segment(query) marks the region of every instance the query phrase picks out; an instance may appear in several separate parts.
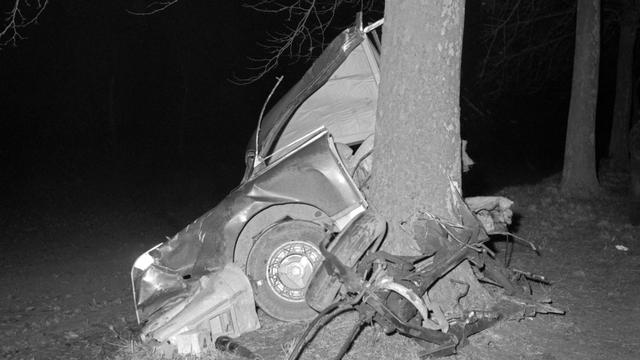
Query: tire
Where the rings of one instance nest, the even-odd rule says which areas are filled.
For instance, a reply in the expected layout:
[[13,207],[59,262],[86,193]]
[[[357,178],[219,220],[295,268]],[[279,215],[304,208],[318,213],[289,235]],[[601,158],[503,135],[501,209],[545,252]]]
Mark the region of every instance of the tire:
[[317,223],[301,220],[287,220],[273,225],[261,233],[250,251],[247,262],[247,275],[253,280],[256,304],[266,313],[274,318],[285,321],[293,321],[310,320],[318,314],[306,304],[305,299],[306,290],[314,272],[322,264],[323,258],[318,246],[326,234],[325,228]]
[[[358,262],[379,236],[383,236],[386,228],[386,222],[371,211],[366,211],[352,221],[332,242],[328,250],[338,258],[342,263],[348,267],[353,267]],[[334,302],[334,300],[340,289],[341,283],[338,278],[329,274],[324,266],[320,266],[314,274],[306,294],[306,300],[308,305],[317,311],[321,311]]]

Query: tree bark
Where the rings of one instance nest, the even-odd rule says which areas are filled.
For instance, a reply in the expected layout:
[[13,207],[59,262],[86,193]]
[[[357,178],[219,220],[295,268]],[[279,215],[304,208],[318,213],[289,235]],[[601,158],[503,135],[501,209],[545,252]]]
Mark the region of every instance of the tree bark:
[[[426,210],[445,219],[453,219],[452,210],[448,209],[450,197],[449,179],[460,183],[461,174],[459,108],[460,66],[464,9],[464,2],[441,0],[421,0],[417,1],[387,1],[385,8],[385,24],[382,45],[382,69],[375,139],[375,154],[372,169],[371,201],[373,206],[389,220],[392,227],[407,219],[419,209]],[[386,250],[396,254],[408,255],[417,253],[417,245],[407,238],[399,237],[388,243]]]
[[617,168],[627,169],[629,160],[629,135],[632,101],[634,48],[636,39],[638,17],[636,12],[632,11],[624,11],[620,25],[619,43],[617,63],[616,90],[612,126],[609,145],[609,156],[611,161],[611,165]]
[[630,193],[631,197],[630,216],[630,220],[632,225],[636,226],[640,225],[640,76],[636,81],[633,93],[633,104],[632,125],[629,137],[630,163]]
[[568,195],[578,197],[589,197],[599,192],[599,186],[596,173],[595,138],[595,126],[598,89],[600,46],[600,0],[578,0],[577,11],[576,37],[572,86],[565,147],[564,162],[561,186],[562,192]]
[[[372,168],[371,203],[389,222],[390,231],[382,250],[399,255],[415,255],[421,253],[415,240],[399,229],[400,225],[421,209],[446,220],[459,223],[454,211],[450,180],[460,185],[461,175],[461,151],[459,115],[460,71],[464,17],[464,1],[440,0],[422,0],[418,1],[387,1],[385,5],[385,22],[382,45],[381,81],[375,135],[375,149]],[[460,292],[450,280],[468,284],[472,290],[465,298],[466,303],[473,303],[475,309],[487,307],[489,296],[476,279],[468,263],[464,262],[436,284],[429,292],[446,311],[453,308]]]

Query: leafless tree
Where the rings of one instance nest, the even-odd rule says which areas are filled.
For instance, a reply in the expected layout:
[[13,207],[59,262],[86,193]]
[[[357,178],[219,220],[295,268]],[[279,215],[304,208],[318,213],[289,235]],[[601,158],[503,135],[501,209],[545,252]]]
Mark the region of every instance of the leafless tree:
[[610,158],[610,164],[612,168],[625,169],[629,166],[629,132],[631,125],[632,104],[634,73],[633,68],[635,47],[637,34],[640,27],[640,0],[609,0],[615,22],[619,25],[618,56],[616,70],[616,90],[608,154]]
[[26,38],[23,32],[27,27],[36,23],[46,7],[48,3],[48,0],[14,0],[11,4],[10,9],[6,11],[6,16],[3,18],[4,22],[0,31],[0,50],[10,45],[15,46],[19,40]]
[[600,189],[596,174],[595,132],[596,128],[596,109],[598,97],[599,72],[600,56],[601,0],[578,0],[577,19],[575,37],[575,48],[572,85],[568,119],[561,187],[563,193],[575,197],[588,198],[600,193]]
[[[478,83],[484,89],[493,89],[485,94],[495,97],[515,89],[529,93],[533,93],[542,89],[552,81],[568,79],[571,72],[576,21],[576,0],[559,0],[555,1],[535,0],[488,0],[483,2],[483,8],[486,18],[483,22],[484,27],[482,41],[484,48],[484,55],[479,64]],[[605,0],[602,6],[602,25],[601,38],[604,43],[616,36],[620,15],[620,3],[632,2],[637,0]]]

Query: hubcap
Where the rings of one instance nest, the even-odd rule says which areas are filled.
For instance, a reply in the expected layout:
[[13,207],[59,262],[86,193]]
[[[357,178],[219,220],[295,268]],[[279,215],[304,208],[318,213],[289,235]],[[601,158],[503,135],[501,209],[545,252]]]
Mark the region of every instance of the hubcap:
[[293,241],[283,244],[275,249],[269,258],[266,270],[268,283],[278,296],[288,301],[304,301],[305,290],[311,278],[313,271],[322,262],[323,258],[318,248],[313,244],[301,241]]

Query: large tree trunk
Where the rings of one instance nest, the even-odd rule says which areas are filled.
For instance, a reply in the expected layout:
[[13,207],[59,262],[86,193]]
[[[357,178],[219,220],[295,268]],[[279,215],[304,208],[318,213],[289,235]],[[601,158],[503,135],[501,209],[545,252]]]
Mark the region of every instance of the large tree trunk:
[[616,92],[611,133],[609,147],[609,155],[612,165],[617,168],[627,168],[629,159],[629,135],[632,101],[633,73],[633,66],[634,48],[636,37],[638,17],[636,12],[632,11],[625,11],[622,15],[622,19],[620,23],[619,43],[617,65]]
[[630,216],[630,220],[633,225],[640,225],[640,122],[635,122],[630,132],[630,193],[631,197]]
[[[453,195],[450,186],[450,180],[460,185],[461,176],[459,104],[460,72],[464,10],[464,1],[430,0],[414,1],[387,1],[385,7],[385,23],[382,45],[382,70],[375,136],[375,151],[372,170],[371,203],[390,223],[390,232],[383,249],[394,254],[405,255],[419,254],[419,248],[414,239],[399,230],[399,225],[419,210],[425,210],[443,219],[458,222],[451,207]],[[473,286],[469,299],[475,296],[475,289],[483,290],[475,278],[468,263],[465,262],[453,272],[456,278]],[[440,303],[453,299],[460,294],[447,279],[439,281],[445,285],[436,292]],[[486,298],[483,292],[480,298]]]
[[596,175],[595,132],[596,109],[598,90],[600,43],[600,0],[578,0],[575,50],[571,98],[568,120],[561,188],[564,193],[572,196],[583,197],[588,197],[600,191]]
[[[375,139],[375,152],[372,179],[372,204],[395,225],[407,219],[420,208],[446,219],[451,219],[453,215],[448,207],[450,195],[449,178],[459,183],[461,176],[459,108],[460,70],[464,4],[458,1],[432,0],[415,1],[387,1],[385,9],[385,23],[382,45],[382,69]],[[416,245],[394,240],[388,249],[397,254],[409,254]]]
[[633,104],[632,125],[629,138],[630,160],[630,192],[631,196],[630,219],[631,223],[636,226],[640,225],[640,77],[637,77],[633,93]]

